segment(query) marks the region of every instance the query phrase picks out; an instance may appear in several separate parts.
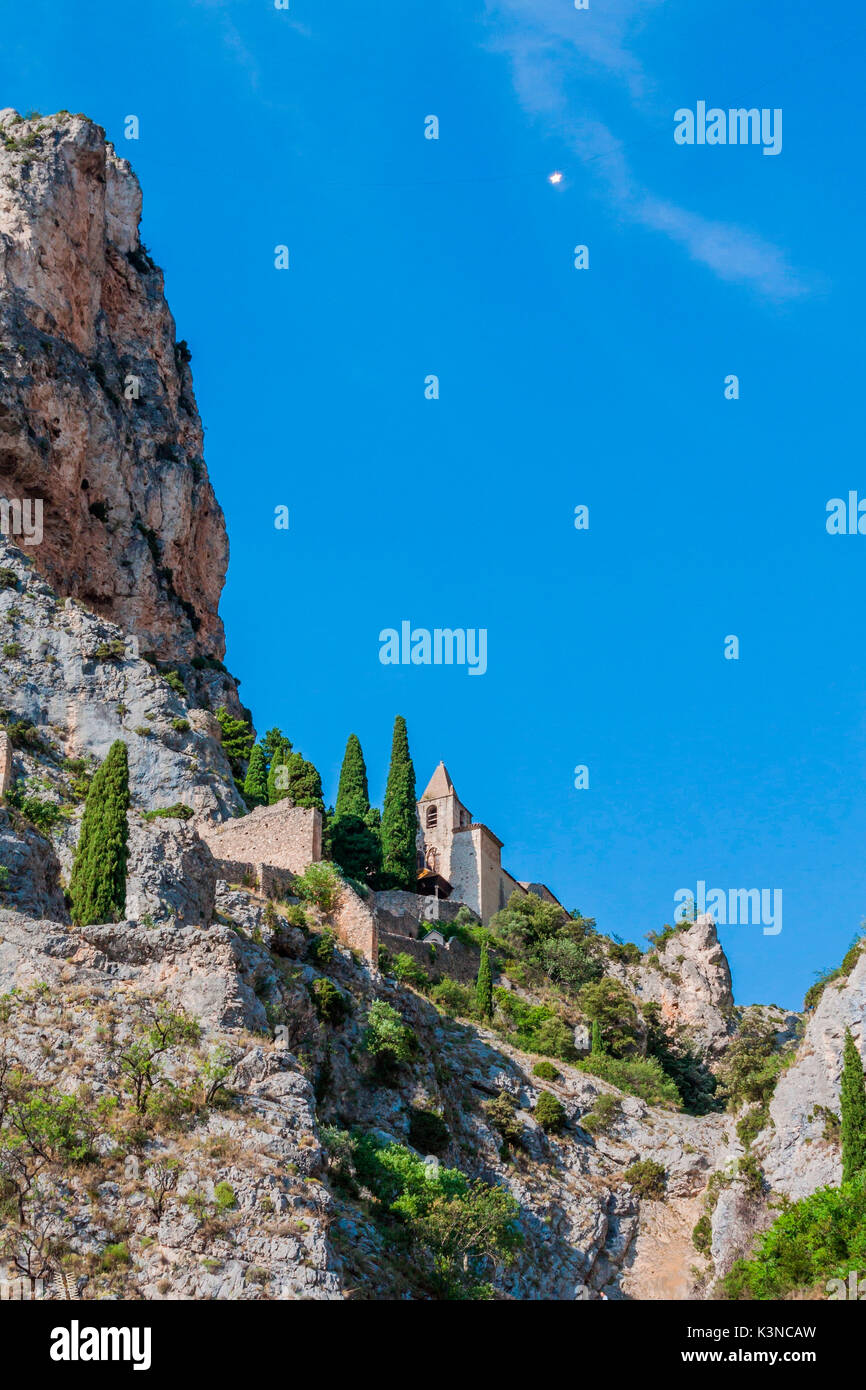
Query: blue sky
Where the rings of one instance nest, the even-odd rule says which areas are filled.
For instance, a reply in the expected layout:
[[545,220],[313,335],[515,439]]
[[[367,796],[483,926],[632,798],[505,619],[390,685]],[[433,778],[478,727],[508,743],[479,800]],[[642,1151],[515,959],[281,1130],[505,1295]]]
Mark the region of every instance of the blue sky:
[[[722,928],[738,999],[798,1006],[815,971],[842,958],[866,906],[866,666],[861,599],[866,537],[826,535],[826,501],[866,485],[860,442],[863,292],[860,63],[865,25],[860,6],[788,0],[785,8],[748,0],[708,8],[683,0],[592,0],[586,13],[564,0],[440,0],[435,4],[293,0],[287,13],[266,0],[153,0],[145,7],[32,0],[7,7],[0,65],[4,105],[89,113],[132,161],[144,188],[143,238],[164,272],[179,335],[189,342],[210,472],[228,522],[232,559],[223,603],[228,659],[261,731],[278,722],[320,769],[332,797],[347,733],[360,735],[376,796],[383,792],[393,714],[406,715],[420,787],[443,757],[466,804],[505,840],[505,863],[520,878],[539,878],[609,931],[634,940],[672,918],[675,890],[696,885],[782,889],[783,932],[768,937],[757,924]],[[487,628],[489,671],[380,665],[378,633],[406,618],[417,626]],[[783,150],[675,145],[673,112],[697,104],[783,109]],[[574,245],[590,246],[590,270],[573,269]],[[274,270],[274,246],[290,246],[291,270]],[[740,661],[723,660],[724,637],[740,637]],[[590,530],[574,531],[576,504],[590,506]],[[723,399],[726,374],[740,376],[740,400]],[[575,765],[589,765],[589,790],[572,788]],[[127,114],[140,117],[140,140],[122,138]],[[273,529],[276,505],[290,507],[290,530]],[[440,400],[424,400],[427,374],[440,376]],[[440,140],[424,140],[426,115],[439,116]]]

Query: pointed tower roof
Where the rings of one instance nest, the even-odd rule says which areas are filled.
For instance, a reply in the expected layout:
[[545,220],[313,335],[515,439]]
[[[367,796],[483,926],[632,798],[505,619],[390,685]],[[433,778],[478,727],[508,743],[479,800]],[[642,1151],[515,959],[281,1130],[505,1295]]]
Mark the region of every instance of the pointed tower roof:
[[421,800],[438,798],[456,794],[449,773],[441,760],[422,795]]

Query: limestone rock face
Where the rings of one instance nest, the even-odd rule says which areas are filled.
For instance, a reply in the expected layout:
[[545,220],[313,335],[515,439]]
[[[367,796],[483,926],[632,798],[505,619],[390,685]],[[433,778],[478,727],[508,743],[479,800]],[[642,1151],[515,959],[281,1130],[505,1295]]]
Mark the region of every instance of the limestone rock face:
[[189,718],[191,698],[183,699],[147,661],[133,656],[121,630],[81,607],[75,600],[60,601],[25,561],[20,550],[0,539],[0,565],[17,575],[17,586],[0,588],[0,629],[6,649],[15,653],[0,657],[0,704],[14,719],[26,719],[54,756],[54,762],[43,757],[38,776],[52,775],[63,758],[104,757],[115,738],[127,742],[132,806],[149,811],[182,803],[206,818],[222,819],[244,808],[219,742],[209,730],[211,726],[195,727]]
[[130,818],[129,857],[127,869],[126,918],[138,920],[147,915],[155,922],[171,918],[180,926],[209,926],[213,918],[216,880],[216,868],[210,851],[194,830],[182,820],[161,818],[147,822],[136,816]]
[[176,343],[175,324],[163,294],[163,276],[139,241],[141,191],[128,162],[116,155],[100,127],[83,117],[65,114],[24,121],[9,108],[0,113],[0,496],[43,501],[43,540],[29,547],[34,563],[60,594],[74,596],[139,638],[143,649],[165,660],[224,656],[224,632],[217,608],[229,558],[225,526],[203,463],[203,441],[185,345]]
[[701,1050],[711,1057],[717,1057],[724,1049],[733,1030],[733,998],[730,968],[711,915],[705,914],[687,927],[676,931],[658,954],[658,965],[641,964],[634,967],[611,964],[609,969],[632,988],[642,1002],[654,1001],[660,1003],[662,1019],[669,1028],[683,1027]]
[[766,1179],[773,1189],[797,1200],[824,1185],[838,1185],[841,1181],[841,1151],[838,1141],[824,1137],[828,1114],[840,1115],[840,1085],[845,1028],[849,1026],[863,1056],[866,1051],[866,952],[862,952],[849,978],[827,984],[809,1021],[794,1064],[781,1073],[769,1108],[773,1127],[762,1136],[766,1149],[762,1162]]
[[49,917],[58,922],[68,921],[63,894],[60,885],[60,864],[52,847],[33,829],[24,824],[14,827],[9,812],[0,807],[0,863],[7,871],[0,886],[0,905],[36,917]]

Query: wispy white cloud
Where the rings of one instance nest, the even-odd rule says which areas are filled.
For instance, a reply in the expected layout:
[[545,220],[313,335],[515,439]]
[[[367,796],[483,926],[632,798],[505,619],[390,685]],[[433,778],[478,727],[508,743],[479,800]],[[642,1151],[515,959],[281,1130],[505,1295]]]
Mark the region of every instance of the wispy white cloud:
[[809,287],[779,247],[736,223],[711,219],[652,193],[635,174],[622,143],[606,123],[595,117],[592,97],[612,82],[627,94],[633,108],[647,114],[656,85],[631,45],[635,34],[664,0],[606,0],[587,11],[576,11],[567,0],[485,0],[491,24],[491,47],[508,55],[516,94],[526,112],[547,121],[567,142],[605,192],[618,214],[636,225],[664,235],[682,247],[690,257],[726,281],[742,284],[771,299],[786,300],[805,294]]

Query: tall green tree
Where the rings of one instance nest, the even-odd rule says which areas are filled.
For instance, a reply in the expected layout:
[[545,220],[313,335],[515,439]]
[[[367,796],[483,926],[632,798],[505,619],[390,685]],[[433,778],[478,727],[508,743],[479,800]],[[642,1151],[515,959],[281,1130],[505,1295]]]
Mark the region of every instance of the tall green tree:
[[379,835],[361,818],[353,814],[331,818],[329,825],[330,856],[350,878],[374,887],[378,885],[381,873],[382,850]]
[[248,803],[255,806],[266,804],[268,799],[267,773],[264,753],[260,744],[256,744],[252,750],[245,780],[243,786],[243,794]]
[[112,744],[104,761],[94,775],[86,798],[81,828],[70,881],[71,915],[77,926],[111,923],[121,919],[125,909],[128,830],[127,813],[130,801],[127,745],[118,739]]
[[292,743],[282,732],[278,727],[273,727],[266,732],[260,741],[266,764],[270,766],[276,753],[286,745],[289,753],[292,751]]
[[360,742],[353,732],[348,738],[341,769],[335,808],[336,817],[351,815],[364,819],[369,811],[369,797],[367,771]]
[[843,1172],[842,1183],[851,1181],[855,1176],[866,1169],[866,1087],[862,1059],[850,1029],[846,1027],[843,1055],[843,1067],[841,1081],[841,1129]]
[[216,712],[216,717],[220,725],[222,746],[234,773],[240,773],[242,765],[249,759],[254,741],[254,734],[248,720],[230,715],[225,706],[220,706]]
[[292,755],[292,744],[287,739],[275,748],[271,756],[267,779],[268,804],[273,804],[287,796],[287,766],[288,760]]
[[296,807],[313,807],[324,812],[324,804],[320,774],[312,763],[304,759],[299,752],[291,752],[286,759],[286,788],[284,794],[292,800]]
[[397,716],[394,723],[391,758],[382,821],[383,875],[390,886],[414,891],[417,883],[417,856],[416,839],[418,827],[414,769],[410,754],[406,724],[403,716]]
[[591,1029],[591,1053],[597,1055],[603,1053],[603,1044],[600,1024],[598,1019],[593,1019]]
[[493,1017],[493,1006],[492,975],[487,944],[483,943],[481,949],[481,955],[476,984],[476,1012],[481,1019],[488,1020]]
[[380,882],[382,854],[378,811],[370,807],[366,767],[360,742],[355,734],[349,734],[341,770],[335,812],[329,819],[330,855],[349,877],[376,887]]

